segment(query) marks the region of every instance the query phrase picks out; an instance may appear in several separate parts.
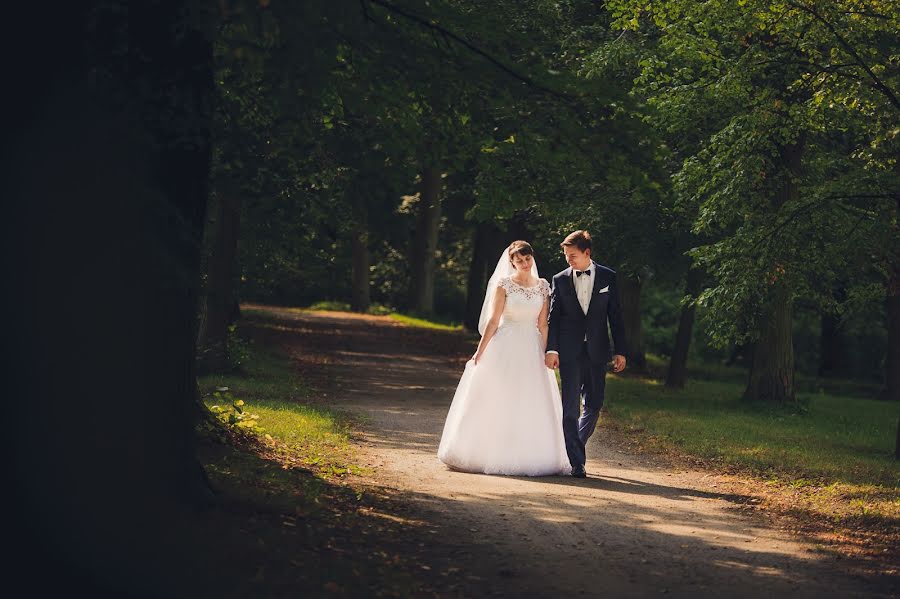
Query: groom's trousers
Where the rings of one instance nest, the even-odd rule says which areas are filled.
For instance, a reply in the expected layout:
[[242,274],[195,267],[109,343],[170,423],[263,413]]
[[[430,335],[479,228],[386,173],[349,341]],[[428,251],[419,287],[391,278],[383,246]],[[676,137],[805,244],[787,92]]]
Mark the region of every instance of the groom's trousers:
[[563,415],[563,429],[567,453],[572,466],[584,465],[586,460],[585,453],[585,444],[595,429],[604,400],[605,392],[606,364],[591,361],[585,344],[576,360],[560,360],[560,374],[562,391]]

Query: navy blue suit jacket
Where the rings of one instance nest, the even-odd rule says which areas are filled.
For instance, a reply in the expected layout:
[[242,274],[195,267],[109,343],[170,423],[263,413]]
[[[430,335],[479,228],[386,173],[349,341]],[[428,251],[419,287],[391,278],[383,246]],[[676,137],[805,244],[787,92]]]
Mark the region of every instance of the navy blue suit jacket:
[[[586,336],[588,354],[592,362],[601,363],[610,361],[613,355],[618,354],[628,357],[624,323],[619,300],[615,271],[593,261],[591,266],[593,283],[592,295],[587,315],[583,312],[577,298],[571,266],[553,277],[549,313],[548,351],[558,351],[561,361],[577,360]],[[610,346],[609,331],[611,329],[614,346]]]

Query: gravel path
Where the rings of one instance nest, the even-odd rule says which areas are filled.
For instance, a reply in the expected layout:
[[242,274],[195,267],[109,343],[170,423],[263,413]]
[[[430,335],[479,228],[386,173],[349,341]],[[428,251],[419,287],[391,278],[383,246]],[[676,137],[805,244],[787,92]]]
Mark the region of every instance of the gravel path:
[[474,341],[458,334],[418,330],[400,326],[388,318],[326,313],[266,310],[288,330],[298,332],[290,349],[302,367],[325,378],[331,390],[326,400],[331,407],[363,416],[363,433],[358,442],[364,462],[374,467],[374,474],[364,482],[408,495],[420,518],[440,531],[442,554],[433,556],[436,569],[449,557],[468,566],[450,574],[467,578],[465,594],[518,597],[557,597],[566,596],[641,597],[649,595],[755,597],[769,596],[894,597],[884,580],[868,580],[845,573],[833,557],[769,525],[763,516],[742,508],[753,498],[725,490],[714,473],[667,469],[649,457],[630,453],[602,426],[588,443],[588,479],[505,477],[452,472],[435,458],[445,416],[467,355],[474,349]]

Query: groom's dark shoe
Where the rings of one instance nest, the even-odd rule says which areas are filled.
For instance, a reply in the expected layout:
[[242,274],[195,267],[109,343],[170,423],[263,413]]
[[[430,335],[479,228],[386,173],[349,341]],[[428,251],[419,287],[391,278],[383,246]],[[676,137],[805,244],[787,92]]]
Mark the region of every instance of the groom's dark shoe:
[[582,465],[572,466],[572,471],[571,475],[576,478],[586,478],[586,474],[585,467]]

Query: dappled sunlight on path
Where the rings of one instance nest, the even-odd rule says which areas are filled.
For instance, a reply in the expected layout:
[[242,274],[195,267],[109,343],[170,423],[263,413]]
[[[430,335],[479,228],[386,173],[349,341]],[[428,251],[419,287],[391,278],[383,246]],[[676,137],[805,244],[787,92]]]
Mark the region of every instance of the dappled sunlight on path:
[[491,476],[453,471],[437,460],[436,453],[445,417],[464,363],[478,342],[460,334],[410,329],[384,318],[274,310],[266,313],[266,325],[291,335],[290,348],[302,370],[315,369],[329,383],[328,407],[363,415],[363,432],[357,443],[376,475],[363,482],[405,493],[421,513],[420,517],[439,527],[443,542],[472,569],[467,575],[481,581],[486,595],[521,597],[556,597],[567,594],[612,597],[649,595],[757,597],[761,596],[846,597],[893,596],[885,581],[862,580],[842,573],[835,559],[770,526],[764,519],[739,508],[751,502],[751,496],[718,492],[709,473],[665,470],[647,457],[624,452],[604,429],[598,430],[588,445],[588,479],[555,476],[538,478]]

